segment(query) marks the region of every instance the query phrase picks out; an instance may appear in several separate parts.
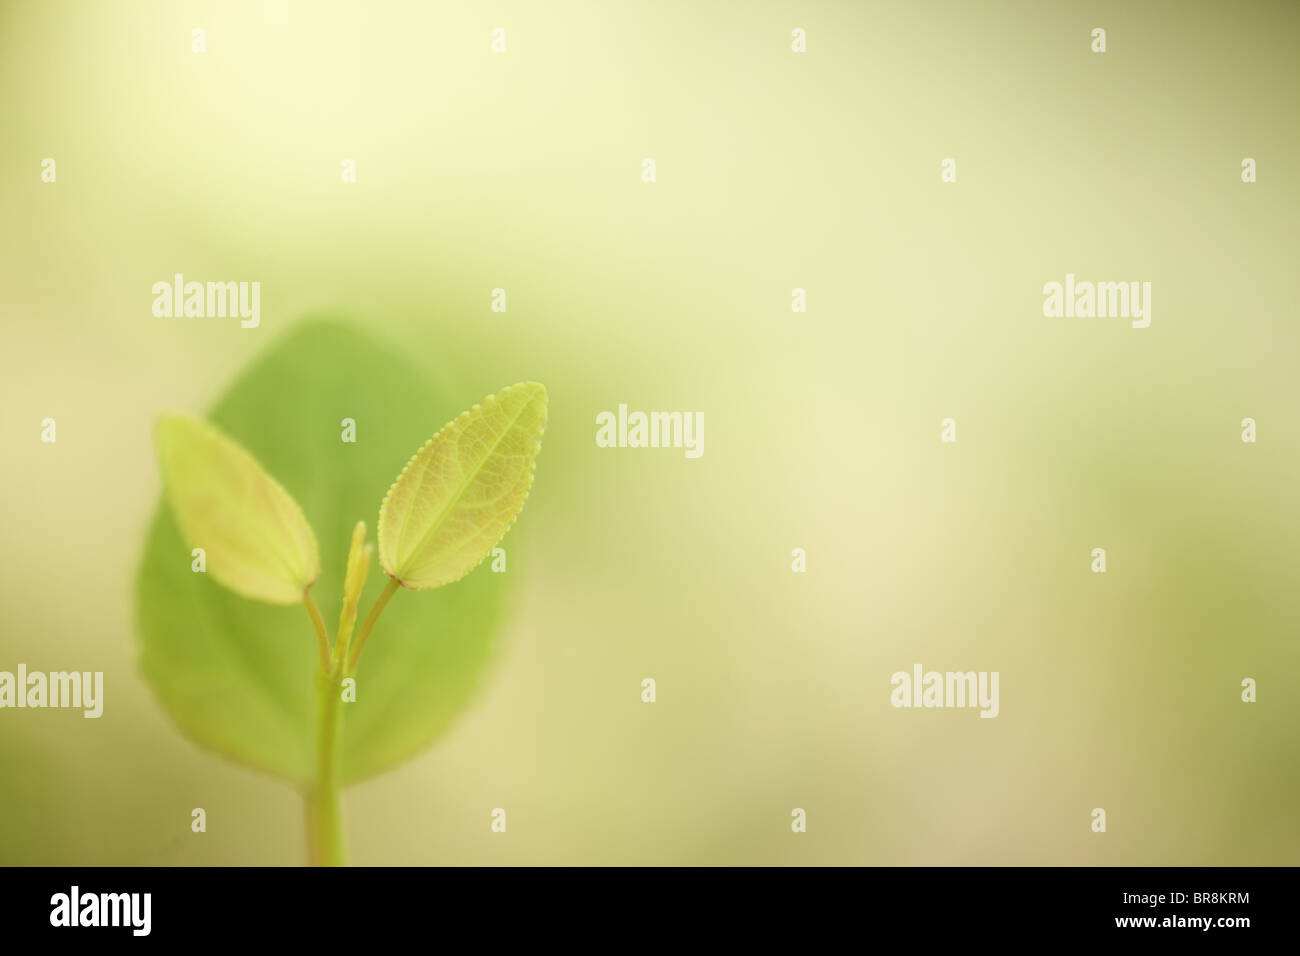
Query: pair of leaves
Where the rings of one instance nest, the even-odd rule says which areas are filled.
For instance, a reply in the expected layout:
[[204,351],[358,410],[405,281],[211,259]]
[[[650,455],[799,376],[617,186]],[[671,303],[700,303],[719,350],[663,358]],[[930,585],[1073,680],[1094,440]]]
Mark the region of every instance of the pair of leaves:
[[[535,460],[546,418],[546,389],[537,383],[521,383],[485,399],[442,429],[411,458],[381,503],[378,528],[380,563],[386,573],[410,590],[426,590],[457,581],[481,562],[514,522],[532,485]],[[245,449],[208,423],[176,413],[161,418],[156,435],[163,476],[173,512],[186,541],[205,547],[210,572],[219,583],[247,598],[278,604],[298,604],[321,572],[318,545],[309,523],[293,498]]]
[[[155,520],[138,584],[142,668],[170,714],[186,734],[208,748],[297,782],[310,781],[313,761],[314,638],[303,610],[282,606],[299,602],[308,586],[324,609],[339,606],[349,533],[358,517],[373,515],[386,479],[432,420],[445,421],[457,411],[452,389],[432,389],[405,362],[340,326],[308,325],[270,350],[219,402],[211,417],[217,428],[177,416],[164,419],[158,430],[159,452],[172,509],[163,506]],[[385,571],[411,589],[436,588],[468,574],[507,530],[528,492],[546,411],[545,388],[531,383],[505,390],[458,417],[416,453],[383,499],[379,525],[380,561]],[[486,662],[509,576],[479,572],[453,587],[392,602],[367,647],[356,702],[348,705],[342,752],[343,779],[354,780],[391,766],[431,743],[466,702]],[[205,547],[209,574],[192,573],[187,558],[191,547]],[[339,422],[349,416],[359,424],[356,444],[340,442]],[[385,582],[374,574],[361,601],[368,606]]]

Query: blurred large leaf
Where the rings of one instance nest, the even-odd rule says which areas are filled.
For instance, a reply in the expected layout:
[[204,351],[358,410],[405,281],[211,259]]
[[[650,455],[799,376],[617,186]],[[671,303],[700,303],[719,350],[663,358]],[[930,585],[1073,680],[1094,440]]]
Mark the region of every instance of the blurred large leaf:
[[482,561],[511,526],[528,497],[547,413],[547,391],[539,383],[521,383],[489,396],[445,426],[412,457],[389,491],[380,510],[378,532],[380,562],[386,572],[408,588],[419,590],[437,588],[460,579]]
[[[333,324],[309,323],[273,344],[218,402],[209,419],[247,448],[299,502],[319,541],[322,572],[312,592],[329,619],[339,610],[350,534],[356,520],[374,516],[394,474],[420,441],[459,413],[481,391],[448,381],[434,388],[398,356],[354,332]],[[303,608],[260,605],[227,591],[206,575],[191,572],[189,554],[164,503],[154,520],[137,584],[142,669],[170,715],[191,740],[237,760],[299,782],[310,780],[313,764],[315,642]],[[429,745],[465,705],[487,660],[510,576],[482,567],[454,586],[427,593],[398,595],[389,605],[366,648],[358,676],[358,699],[344,708],[343,778],[353,781],[399,762]],[[388,580],[371,573],[360,606],[366,610]],[[356,420],[356,444],[339,440],[343,418]]]
[[154,433],[168,501],[186,544],[205,550],[207,570],[217,581],[243,597],[280,604],[298,603],[319,574],[318,544],[296,501],[246,450],[210,424],[188,416],[173,414],[162,417]]

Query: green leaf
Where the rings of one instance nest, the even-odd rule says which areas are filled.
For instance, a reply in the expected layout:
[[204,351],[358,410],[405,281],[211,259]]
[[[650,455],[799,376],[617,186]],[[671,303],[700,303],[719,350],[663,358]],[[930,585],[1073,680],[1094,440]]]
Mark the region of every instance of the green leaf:
[[280,604],[298,603],[320,574],[318,544],[298,504],[276,480],[266,473],[251,454],[210,424],[174,413],[160,419],[155,430],[155,439],[169,501],[187,547],[204,549],[207,572],[218,582],[245,598]]
[[386,573],[407,588],[418,590],[437,588],[460,579],[484,559],[512,525],[528,497],[547,416],[547,392],[540,383],[520,383],[489,396],[445,426],[412,457],[387,493],[380,508],[378,530],[380,563]]
[[[413,436],[428,433],[465,407],[467,394],[478,394],[441,373],[436,387],[399,355],[338,324],[304,323],[266,349],[215,405],[208,418],[247,449],[295,495],[318,538],[322,573],[311,591],[328,621],[340,611],[351,536],[357,521],[373,514],[391,479],[393,464],[409,454]],[[204,747],[295,782],[309,783],[314,765],[316,651],[312,628],[304,609],[251,602],[218,585],[211,574],[195,573],[169,507],[163,502],[150,529],[137,583],[137,615],[142,669],[164,707],[185,735]],[[367,645],[358,681],[356,702],[345,704],[342,767],[344,780],[355,780],[386,769],[429,746],[466,706],[488,661],[507,596],[523,565],[512,563],[508,576],[480,568],[453,587],[391,601]],[[371,573],[360,596],[363,613],[388,583],[383,575]],[[356,420],[356,443],[340,441],[342,419]]]

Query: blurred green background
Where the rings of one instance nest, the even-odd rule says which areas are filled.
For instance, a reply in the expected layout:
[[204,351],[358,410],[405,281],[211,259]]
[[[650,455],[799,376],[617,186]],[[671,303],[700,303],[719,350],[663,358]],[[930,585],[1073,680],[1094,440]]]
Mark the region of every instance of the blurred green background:
[[[1289,3],[521,3],[2,3],[0,7],[0,301],[4,338],[0,668],[104,670],[105,717],[58,711],[0,711],[0,863],[296,864],[304,857],[300,799],[290,788],[197,750],[170,723],[137,669],[132,587],[160,487],[149,434],[162,409],[206,410],[251,359],[311,313],[337,314],[472,401],[511,381],[546,382],[552,409],[533,494],[508,544],[515,597],[482,688],[434,750],[345,794],[354,863],[1285,864],[1300,856],[1300,588],[1300,342],[1295,301],[1299,7]],[[918,662],[928,669],[1001,671],[1001,716],[889,707],[890,674]],[[596,448],[594,416],[618,405],[705,413],[705,455]],[[1153,282],[1153,324],[1042,317],[1042,285],[1065,276]],[[261,281],[262,323],[153,317],[151,286],[178,271],[195,280]],[[1109,573],[1089,572],[1091,548],[1107,548]],[[791,808],[807,809],[808,833],[790,833]],[[1091,808],[1108,810],[1108,833],[1089,831]],[[957,419],[958,443],[939,443],[943,417]],[[1258,703],[1240,702],[1241,678],[1258,680]],[[1240,442],[1242,418],[1258,420],[1258,444]],[[642,678],[658,680],[658,703],[640,703]],[[793,547],[808,550],[808,573],[790,573]],[[507,29],[508,53],[490,53],[492,28]],[[508,810],[507,834],[489,831],[492,808]],[[190,808],[202,806],[209,832],[190,833]],[[958,182],[940,183],[942,158],[957,159]],[[40,443],[44,417],[57,418],[58,443]],[[794,287],[808,289],[808,313],[790,312]],[[1258,160],[1258,183],[1239,181],[1245,156]],[[40,182],[42,158],[57,159],[57,183]],[[342,158],[356,159],[358,182],[340,183]],[[793,28],[807,30],[808,53],[790,52]],[[1107,29],[1107,54],[1088,49],[1096,26]],[[641,182],[642,158],[656,159],[658,183]],[[194,27],[207,30],[207,53],[190,51]],[[489,310],[496,287],[508,290],[508,312]]]

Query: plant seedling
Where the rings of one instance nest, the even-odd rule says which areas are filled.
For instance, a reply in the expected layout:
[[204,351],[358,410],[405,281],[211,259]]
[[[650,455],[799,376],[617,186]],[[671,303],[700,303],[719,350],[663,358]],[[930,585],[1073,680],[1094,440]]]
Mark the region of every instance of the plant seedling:
[[358,607],[376,551],[363,520],[354,525],[348,550],[338,628],[332,637],[311,590],[322,572],[317,539],[299,503],[247,450],[212,424],[177,413],[160,418],[155,437],[166,494],[184,545],[205,550],[207,574],[238,597],[274,605],[303,604],[316,640],[315,760],[309,778],[304,780],[310,861],[319,865],[342,865],[346,860],[339,792],[344,779],[340,759],[345,696],[357,683],[362,654],[384,609],[399,590],[425,591],[457,582],[484,560],[513,524],[528,497],[547,416],[547,390],[539,383],[522,383],[500,390],[451,421],[414,453],[380,503],[377,528],[377,559],[388,580],[358,628]]

